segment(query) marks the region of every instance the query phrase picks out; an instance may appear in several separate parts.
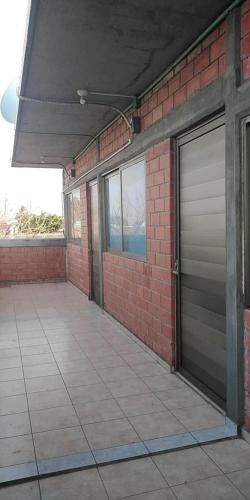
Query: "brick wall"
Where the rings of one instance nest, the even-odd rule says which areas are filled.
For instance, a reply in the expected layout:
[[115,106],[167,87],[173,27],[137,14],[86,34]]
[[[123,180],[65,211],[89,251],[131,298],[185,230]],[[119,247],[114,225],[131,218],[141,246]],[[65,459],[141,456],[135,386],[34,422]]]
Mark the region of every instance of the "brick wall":
[[146,344],[172,365],[175,361],[175,279],[171,271],[175,253],[174,244],[175,240],[174,229],[175,224],[174,203],[174,163],[173,142],[167,140],[149,149],[146,153],[146,180],[147,258],[144,262],[108,253],[104,253],[104,293],[105,309],[135,334]]
[[87,208],[87,191],[86,184],[83,184],[80,188],[81,212],[81,240],[80,244],[74,244],[69,242],[67,245],[67,278],[86,294],[89,295],[89,267],[88,244],[88,231]]
[[0,282],[29,282],[57,280],[65,280],[65,247],[56,247],[48,246],[42,247],[38,247],[18,247],[0,248],[0,260],[1,264],[0,269]]
[[245,313],[245,335],[244,339],[245,355],[245,423],[246,427],[250,430],[250,310],[246,310]]
[[243,4],[241,8],[241,49],[242,71],[244,80],[250,78],[250,0],[246,0]]
[[[104,292],[105,308],[115,317],[171,364],[175,362],[175,316],[175,280],[171,272],[174,255],[174,204],[173,155],[171,141],[166,141],[146,151],[147,177],[147,198],[146,202],[147,220],[147,258],[146,263],[108,253],[104,253]],[[223,22],[149,92],[142,99],[140,109],[129,111],[128,118],[132,115],[141,117],[142,131],[146,129],[192,97],[196,92],[215,81],[225,73],[225,53],[226,23]],[[95,141],[76,162],[76,177],[92,168],[100,160],[104,159],[124,145],[130,137],[130,132],[121,117],[104,131],[99,138],[99,145]],[[67,266],[68,278],[83,291],[89,295],[89,265],[87,249],[88,236],[87,230],[86,185],[80,189],[83,202],[83,232],[81,246],[67,244]]]
[[[209,35],[186,57],[172,70],[149,92],[142,99],[140,108],[136,110],[131,110],[127,115],[129,119],[132,115],[141,117],[141,124],[142,130],[146,130],[154,123],[191,98],[193,94],[215,81],[225,73],[225,55],[226,23],[223,22]],[[130,133],[124,121],[120,118],[103,132],[99,139],[99,150],[100,160],[104,159],[124,145],[130,137]],[[95,141],[76,162],[76,175],[77,177],[82,173],[87,171],[98,162],[98,143]],[[64,184],[68,184],[67,178]]]

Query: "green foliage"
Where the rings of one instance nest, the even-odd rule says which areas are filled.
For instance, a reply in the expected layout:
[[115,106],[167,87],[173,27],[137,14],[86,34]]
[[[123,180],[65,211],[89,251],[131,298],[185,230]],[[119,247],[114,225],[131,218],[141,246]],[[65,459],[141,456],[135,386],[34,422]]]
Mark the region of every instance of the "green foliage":
[[16,223],[17,233],[33,234],[33,235],[37,234],[52,233],[57,232],[63,229],[63,217],[55,214],[50,214],[46,212],[42,212],[38,214],[31,213],[26,207],[22,206],[16,215],[15,219]]

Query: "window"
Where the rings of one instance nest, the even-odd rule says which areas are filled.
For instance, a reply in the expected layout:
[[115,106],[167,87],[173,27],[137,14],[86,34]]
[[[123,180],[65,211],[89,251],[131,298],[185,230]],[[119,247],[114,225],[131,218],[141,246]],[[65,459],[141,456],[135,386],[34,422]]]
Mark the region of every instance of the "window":
[[244,180],[243,184],[244,196],[244,290],[245,306],[250,308],[250,230],[249,226],[250,222],[250,117],[244,122],[243,143],[244,172]]
[[68,223],[68,238],[71,240],[81,240],[81,214],[80,193],[80,189],[76,189],[67,196],[67,201]]
[[112,250],[134,254],[142,255],[146,254],[145,205],[145,165],[143,159],[131,165],[121,168],[105,178],[106,219],[107,237],[108,248]]

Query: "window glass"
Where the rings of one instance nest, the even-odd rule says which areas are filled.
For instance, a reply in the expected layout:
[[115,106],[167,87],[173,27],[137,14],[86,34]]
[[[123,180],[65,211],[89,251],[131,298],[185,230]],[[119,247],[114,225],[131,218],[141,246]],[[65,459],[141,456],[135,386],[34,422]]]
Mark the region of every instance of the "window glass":
[[115,250],[133,254],[146,255],[146,239],[145,216],[145,166],[144,161],[140,161],[128,167],[121,168],[105,179],[106,222],[106,229],[108,248]]
[[68,197],[68,206],[69,218],[68,216],[69,222],[69,238],[79,240],[81,237],[81,213],[80,194],[80,190],[76,188]]
[[139,162],[132,166],[123,170],[122,173],[122,196],[123,218],[123,227],[124,251],[142,255],[145,255],[146,251],[145,211],[145,171],[144,162]]
[[107,231],[108,247],[112,249],[118,250],[122,251],[122,236],[121,213],[121,199],[120,176],[119,171],[115,174],[110,177],[106,178],[106,197],[107,227]]

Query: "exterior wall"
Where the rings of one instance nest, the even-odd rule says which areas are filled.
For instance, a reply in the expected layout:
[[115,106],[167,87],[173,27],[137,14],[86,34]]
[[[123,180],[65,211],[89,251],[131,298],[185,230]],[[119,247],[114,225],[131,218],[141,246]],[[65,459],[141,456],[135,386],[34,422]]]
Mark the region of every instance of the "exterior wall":
[[[175,253],[174,212],[174,181],[173,144],[169,140],[154,146],[145,152],[147,171],[146,179],[147,191],[146,205],[147,219],[147,257],[145,262],[106,252],[104,256],[104,308],[134,333],[171,365],[175,363],[175,279],[171,272]],[[182,105],[203,88],[220,78],[225,73],[225,23],[223,22],[214,31],[160,81],[154,88],[143,97],[140,108],[129,112],[128,116],[140,116],[142,132],[147,129],[174,109]],[[104,131],[99,138],[76,160],[76,178],[90,169],[100,160],[104,159],[127,143],[130,136],[130,132],[123,120],[119,119]],[[86,183],[81,186],[81,195],[83,206],[83,232],[81,246],[67,243],[67,273],[70,280],[89,296],[89,283],[88,238],[86,198]],[[65,177],[65,186],[71,182]]]
[[246,427],[250,430],[250,310],[246,310],[245,313],[245,337],[244,341],[245,353],[245,423]]
[[175,239],[174,228],[175,224],[174,215],[174,144],[169,139],[146,151],[146,187],[147,257],[145,262],[106,252],[104,256],[104,308],[141,339],[147,345],[172,365],[175,361],[175,280],[171,271],[175,253],[174,243]]
[[44,281],[65,280],[66,278],[65,260],[66,256],[66,250],[64,246],[27,246],[23,247],[0,247],[0,260],[1,264],[0,269],[0,282],[6,283],[7,282],[29,282]]
[[[193,94],[215,81],[225,73],[225,24],[224,22],[216,29],[171,71],[148,93],[143,97],[140,108],[131,114],[141,117],[142,121],[142,131],[146,129],[192,97]],[[127,142],[129,138],[129,133],[125,123],[120,120],[106,130],[100,137],[100,158],[101,160],[108,156]]]
[[[232,54],[226,54],[227,40],[227,27],[231,24],[224,21],[149,91],[142,98],[139,109],[130,110],[127,114],[128,118],[133,115],[141,117],[141,144],[147,141],[152,129],[152,148],[144,150],[146,162],[146,177],[147,255],[145,261],[109,252],[103,253],[104,293],[104,308],[170,364],[175,365],[176,340],[175,323],[175,278],[172,271],[175,256],[174,167],[174,142],[168,138],[157,144],[154,138],[154,131],[160,130],[162,119],[169,116],[170,122],[175,111],[180,121],[180,111],[182,106],[189,102],[191,111],[195,98],[202,108],[206,101],[204,95],[215,95],[208,88],[223,91],[223,76],[227,77],[226,70],[226,58],[232,65]],[[99,137],[79,158],[76,163],[76,179],[126,144],[131,135],[121,117],[108,127]],[[68,275],[70,280],[88,294],[89,290],[89,266],[87,254],[88,230],[87,211],[83,209],[83,223],[84,233],[80,248],[68,243]],[[241,43],[242,81],[250,77],[250,0],[246,0],[241,7]],[[246,374],[246,425],[250,428],[250,379],[249,356],[250,320],[249,316],[245,334],[246,348],[245,362]],[[86,184],[82,184],[83,202],[86,206]],[[220,97],[219,107],[212,110],[221,109],[227,98]],[[186,125],[184,118],[181,122],[184,131]],[[65,179],[65,186],[69,186],[71,182]],[[140,141],[140,136],[135,140]]]
[[82,235],[80,244],[72,243],[68,242],[67,247],[67,278],[80,289],[89,296],[89,268],[88,245],[88,231],[87,208],[87,196],[86,183],[80,187],[81,211],[82,216],[81,219],[81,227]]
[[242,66],[243,80],[250,78],[250,0],[246,0],[243,4],[241,10],[241,54]]

